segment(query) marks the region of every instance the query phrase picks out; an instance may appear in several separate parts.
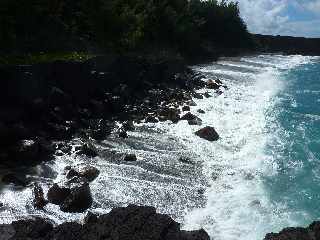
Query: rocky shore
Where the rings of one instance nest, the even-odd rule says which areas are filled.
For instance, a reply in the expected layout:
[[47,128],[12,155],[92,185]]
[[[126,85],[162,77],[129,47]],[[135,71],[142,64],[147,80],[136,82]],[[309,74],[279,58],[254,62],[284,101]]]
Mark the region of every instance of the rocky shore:
[[180,230],[180,225],[168,216],[156,213],[155,209],[151,207],[140,207],[132,205],[125,208],[114,208],[109,214],[98,216],[88,212],[82,224],[73,222],[65,223],[55,226],[48,220],[38,218],[27,220],[22,220],[15,222],[10,225],[0,225],[0,239],[3,240],[77,240],[98,240],[102,239],[119,240],[141,240],[145,239],[152,240],[210,240],[208,234],[203,230],[189,232]]
[[[0,147],[0,163],[10,168],[18,166],[32,166],[44,161],[51,160],[54,154],[67,154],[72,149],[65,143],[75,137],[80,137],[83,141],[83,146],[77,149],[77,153],[92,156],[96,154],[89,139],[99,141],[104,139],[113,132],[117,132],[120,138],[127,138],[127,132],[134,129],[133,123],[167,121],[178,122],[182,111],[178,106],[185,105],[183,110],[187,110],[189,105],[193,105],[192,97],[199,98],[210,97],[210,94],[198,94],[194,90],[206,86],[202,76],[188,68],[182,59],[153,60],[137,57],[111,56],[107,57],[98,57],[82,63],[78,62],[56,62],[45,64],[25,66],[10,66],[0,67],[0,76],[3,86],[0,91],[1,100],[0,109]],[[216,88],[218,95],[222,88],[222,82],[215,82],[211,80],[207,82],[208,88]],[[190,124],[201,124],[200,119],[188,119]],[[10,176],[5,178],[6,182],[19,181]],[[51,144],[55,141],[63,141],[59,144]]]
[[[0,165],[9,171],[1,177],[2,184],[22,187],[33,186],[34,208],[42,210],[47,203],[59,205],[61,211],[72,213],[85,211],[91,206],[93,201],[89,184],[99,175],[99,169],[90,166],[80,169],[75,166],[68,166],[65,170],[65,182],[52,185],[48,192],[44,192],[40,184],[28,178],[27,174],[17,174],[16,169],[22,166],[27,168],[35,166],[45,161],[54,160],[55,156],[67,155],[72,152],[92,158],[99,154],[92,142],[105,140],[110,134],[115,134],[120,138],[128,138],[127,131],[133,131],[137,122],[155,123],[161,121],[170,121],[174,123],[187,120],[190,125],[199,125],[199,131],[194,134],[209,141],[219,140],[219,135],[211,125],[201,129],[202,120],[190,113],[190,106],[196,105],[191,98],[207,98],[212,97],[209,93],[199,94],[195,90],[205,87],[216,90],[217,97],[226,87],[219,79],[207,79],[188,68],[182,59],[148,59],[140,57],[121,56],[95,57],[85,62],[55,62],[46,64],[23,66],[0,66],[0,77],[4,86],[0,91],[1,100],[0,109]],[[80,225],[76,223],[65,224],[55,227],[45,219],[32,219],[15,222],[10,225],[0,227],[5,239],[101,239],[110,233],[110,239],[210,239],[203,230],[190,233],[179,231],[179,225],[167,216],[157,214],[153,208],[129,206],[128,208],[115,209],[106,216],[89,216],[96,221]],[[74,138],[80,138],[83,145],[73,149],[68,143]],[[123,156],[124,161],[137,161],[134,153]],[[117,223],[121,217],[123,222]],[[198,112],[205,113],[200,108]],[[115,224],[120,227],[114,229]]]
[[[0,66],[0,76],[3,86],[0,90],[0,165],[9,171],[0,177],[2,184],[22,187],[33,186],[33,207],[40,210],[48,203],[58,205],[61,211],[71,213],[85,212],[92,205],[93,199],[89,184],[96,179],[100,172],[98,168],[89,165],[85,167],[70,166],[66,167],[64,181],[58,184],[53,184],[46,193],[39,184],[26,176],[16,173],[16,168],[23,166],[28,168],[46,161],[54,160],[55,156],[61,156],[73,153],[94,157],[100,154],[92,143],[102,141],[112,134],[120,139],[128,138],[128,132],[133,131],[137,123],[155,123],[163,121],[170,121],[174,124],[180,121],[187,121],[189,125],[199,126],[199,130],[194,133],[195,137],[200,137],[208,141],[217,141],[220,136],[213,126],[202,126],[202,120],[190,112],[190,106],[195,106],[194,98],[209,98],[213,96],[207,92],[200,94],[196,90],[202,88],[214,89],[216,97],[228,88],[218,79],[207,79],[202,75],[191,70],[182,59],[150,59],[134,56],[101,56],[82,62],[57,62],[25,66]],[[39,218],[20,220],[8,225],[0,225],[0,240],[29,239],[130,239],[207,240],[210,236],[203,230],[189,232],[180,230],[180,225],[167,215],[158,214],[152,207],[130,205],[123,208],[115,208],[108,214],[98,216],[89,212],[82,223],[73,222],[56,225],[48,220]],[[276,234],[272,233],[266,235],[265,240],[313,240],[320,239],[319,223],[315,222],[307,228],[288,228]],[[74,138],[81,138],[82,145],[73,149],[68,142]],[[124,154],[123,161],[130,162],[138,160],[135,154]],[[205,113],[202,109],[198,109],[198,113]]]
[[283,230],[279,233],[271,233],[267,234],[264,240],[316,240],[320,239],[320,222],[314,222],[308,227],[304,228],[300,227],[294,228],[287,228]]

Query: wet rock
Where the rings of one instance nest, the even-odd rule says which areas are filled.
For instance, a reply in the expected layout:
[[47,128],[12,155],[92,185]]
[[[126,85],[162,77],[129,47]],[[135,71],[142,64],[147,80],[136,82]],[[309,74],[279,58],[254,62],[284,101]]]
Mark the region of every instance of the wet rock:
[[12,223],[13,231],[13,237],[9,239],[22,240],[31,240],[35,239],[40,240],[45,239],[45,236],[53,230],[53,225],[49,220],[43,219],[36,217],[36,218],[29,220],[23,220],[17,221]]
[[91,143],[87,143],[85,144],[84,145],[80,147],[82,148],[77,152],[77,154],[89,156],[87,157],[94,157],[98,156],[97,150],[93,144]]
[[89,133],[92,138],[99,141],[106,139],[109,134],[110,134],[114,127],[114,123],[112,122],[101,119],[93,119],[88,121],[89,126],[90,130]]
[[71,189],[70,194],[65,198],[63,202],[60,206],[60,209],[65,212],[72,212],[70,213],[82,212],[89,208],[92,204],[93,200],[91,193],[90,187],[88,182],[83,181],[72,186]]
[[201,129],[194,133],[201,138],[205,139],[209,141],[217,141],[219,139],[219,135],[218,134],[213,127],[208,126],[206,127]]
[[216,90],[220,88],[221,85],[217,82],[220,80],[214,80],[216,81],[212,80],[208,80],[206,84],[206,86],[208,89],[212,89]]
[[145,122],[148,123],[157,123],[160,121],[155,117],[150,115],[146,117]]
[[204,188],[200,188],[199,190],[198,188],[198,192],[201,196],[202,195],[205,193],[205,189]]
[[192,100],[191,100],[187,102],[188,105],[193,106],[197,106],[197,104]]
[[123,129],[122,128],[118,130],[118,136],[121,138],[125,138],[123,139],[128,138],[128,136],[127,132]]
[[98,216],[94,214],[90,211],[86,214],[86,215],[83,221],[85,225],[86,224],[93,224],[97,222],[98,220]]
[[34,185],[33,192],[33,206],[37,209],[43,209],[44,207],[47,203],[46,199],[45,201],[44,193],[42,188],[39,184],[35,183]]
[[67,174],[66,177],[67,179],[71,179],[71,178],[79,176],[79,172],[78,172],[74,169],[70,169]]
[[183,106],[182,109],[182,111],[190,111],[190,106]]
[[135,127],[133,121],[126,121],[122,124],[122,128],[126,131],[134,131],[135,129]]
[[68,154],[70,155],[72,150],[72,146],[69,144],[65,143],[61,143],[57,145],[56,155],[60,156]]
[[181,156],[179,159],[180,162],[187,164],[192,164],[195,162],[191,161],[193,160],[186,156]]
[[187,121],[196,119],[198,117],[193,114],[189,112],[187,113],[181,117],[181,120],[187,120]]
[[63,203],[63,202],[67,197],[70,193],[71,191],[70,189],[65,187],[61,187],[57,184],[54,184],[49,190],[47,194],[48,201],[53,204],[59,205]]
[[222,85],[223,84],[221,80],[220,79],[216,79],[215,82],[220,85]]
[[72,167],[70,166],[66,166],[64,169],[64,171],[68,171],[72,169]]
[[5,184],[12,184],[16,186],[26,187],[28,183],[26,178],[19,177],[14,174],[7,174],[2,177],[2,182]]
[[212,97],[209,92],[205,92],[204,95],[207,99],[208,98]]
[[219,90],[218,91],[217,89],[216,94],[219,96],[223,94],[223,91]]
[[128,154],[126,155],[125,155],[123,160],[129,162],[137,161],[137,158],[135,154]]
[[188,119],[188,124],[191,125],[196,125],[201,126],[202,124],[202,120],[200,118],[196,117],[195,119],[189,120]]
[[319,221],[312,223],[309,227],[305,228],[300,227],[292,228],[294,227],[284,229],[279,233],[268,233],[264,239],[265,240],[316,240],[320,239],[320,222]]
[[[97,178],[100,173],[100,171],[96,168],[91,166],[87,166],[79,170],[79,172],[74,171],[76,172],[76,175],[73,176],[77,176],[82,177],[86,179],[88,179],[86,180],[90,182],[93,181]],[[70,171],[72,171],[71,169]]]
[[66,104],[71,102],[71,97],[68,95],[62,90],[56,87],[53,87],[49,95],[49,103],[54,106],[57,106],[66,105]]
[[177,123],[180,119],[179,113],[180,115],[180,110],[176,108],[168,107],[170,108],[165,108],[163,109],[159,112],[159,116],[161,116],[165,118],[167,120],[169,120],[173,122],[173,123]]
[[198,113],[205,114],[205,111],[201,109],[198,109],[197,111]]
[[166,117],[162,116],[158,116],[158,118],[160,122],[164,122],[167,121]]
[[88,218],[85,220],[83,225],[73,222],[64,223],[55,227],[47,220],[38,218],[14,222],[10,225],[0,225],[0,230],[10,227],[9,231],[1,231],[7,232],[11,239],[19,239],[70,240],[104,239],[115,240],[210,240],[209,236],[203,229],[196,231],[184,231],[180,230],[180,225],[167,215],[157,213],[154,207],[152,207],[130,205],[127,207],[114,208],[110,213],[99,216],[90,213]]
[[199,93],[195,92],[191,95],[195,98],[198,99],[203,99],[203,95]]

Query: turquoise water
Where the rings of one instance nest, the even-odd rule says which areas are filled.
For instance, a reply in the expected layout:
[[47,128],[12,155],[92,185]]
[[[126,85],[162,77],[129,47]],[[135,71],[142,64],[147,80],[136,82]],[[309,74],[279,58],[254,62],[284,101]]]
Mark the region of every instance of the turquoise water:
[[271,201],[278,206],[282,206],[282,211],[286,212],[292,221],[302,225],[307,225],[320,218],[320,60],[299,66],[288,71],[282,71],[281,76],[284,86],[275,99],[276,103],[273,108],[269,109],[270,121],[267,125],[270,132],[275,134],[269,141],[266,147],[266,153],[273,157],[273,163],[276,169],[275,174],[264,178],[264,182]]

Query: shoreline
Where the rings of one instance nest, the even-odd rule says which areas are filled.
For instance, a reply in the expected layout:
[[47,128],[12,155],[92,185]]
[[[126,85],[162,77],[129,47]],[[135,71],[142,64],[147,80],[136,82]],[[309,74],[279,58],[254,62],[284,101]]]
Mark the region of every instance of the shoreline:
[[[193,94],[196,94],[194,93],[193,93],[191,90],[189,93],[191,97]],[[149,118],[150,121],[154,121],[156,119],[152,118]],[[140,118],[142,119],[138,119],[139,121],[145,119],[143,120],[147,120],[144,118]],[[187,97],[187,101],[191,100],[190,99],[190,97]],[[153,117],[156,117],[154,116],[150,115]],[[274,239],[273,238],[270,238],[270,239]],[[157,105],[156,108],[158,107]],[[150,110],[149,108],[148,111]],[[274,238],[275,239],[276,239],[278,238]],[[287,238],[290,239],[292,238]],[[124,120],[123,118],[122,120]],[[183,104],[183,101],[182,102]]]

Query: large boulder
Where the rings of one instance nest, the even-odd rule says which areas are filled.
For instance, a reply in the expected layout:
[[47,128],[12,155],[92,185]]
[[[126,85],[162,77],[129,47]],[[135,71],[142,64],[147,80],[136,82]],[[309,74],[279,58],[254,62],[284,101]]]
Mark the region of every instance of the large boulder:
[[89,184],[86,178],[76,176],[71,179],[63,186],[59,186],[58,184],[54,184],[48,191],[48,200],[49,202],[60,206],[60,209],[65,212],[69,212],[73,213],[78,212],[82,212],[89,208],[92,204],[93,200]]
[[71,183],[70,188],[70,193],[63,202],[60,206],[60,209],[65,212],[69,212],[73,213],[82,212],[88,209],[92,204],[93,200],[89,184],[87,181],[79,178],[75,182]]
[[182,111],[190,111],[190,106],[186,106],[188,105],[182,107]]
[[171,107],[167,107],[165,108],[160,110],[159,112],[159,116],[164,118],[165,120],[169,120],[173,122],[173,123],[177,123],[180,119],[179,113],[180,115],[180,110],[176,108]]
[[201,126],[202,124],[202,120],[201,119],[197,117],[198,118],[192,119],[194,120],[189,120],[188,123],[190,125],[196,125]]
[[123,159],[124,161],[131,162],[137,161],[137,158],[135,154],[126,154]]
[[134,131],[135,129],[135,127],[133,121],[125,121],[124,123],[123,121],[122,128],[126,131]]
[[213,127],[208,126],[206,127],[201,129],[194,133],[198,136],[209,141],[216,141],[220,138],[219,135]]
[[98,176],[100,172],[97,168],[91,166],[87,166],[78,170],[72,169],[70,169],[67,175],[68,180],[69,179],[75,177],[81,177],[86,179],[90,182],[95,180]]
[[208,89],[212,89],[216,90],[220,88],[221,85],[219,80],[208,80],[206,84],[206,86]]
[[157,118],[151,115],[148,115],[145,120],[146,123],[158,123],[159,121]]
[[78,150],[77,154],[82,155],[86,155],[88,157],[94,157],[98,156],[98,154],[97,150],[93,144],[91,143],[87,143],[81,146],[79,152]]
[[63,202],[67,197],[70,193],[71,191],[70,189],[65,187],[61,187],[57,184],[54,184],[49,190],[47,194],[48,201],[53,204],[59,205],[63,203]]
[[181,120],[187,120],[189,125],[202,125],[202,120],[198,117],[189,112],[187,113],[181,117]]
[[33,192],[33,198],[34,196],[33,204],[36,209],[43,209],[43,208],[47,203],[47,202],[44,197],[43,189],[42,188],[39,184],[35,183],[34,185]]
[[312,223],[309,227],[304,228],[300,227],[293,228],[286,228],[281,231],[282,232],[276,233],[269,233],[265,236],[264,240],[316,240],[320,239],[320,221]]
[[1,183],[8,184],[12,184],[16,186],[22,187],[26,187],[28,183],[28,181],[25,177],[14,175],[16,174],[11,173],[9,174],[7,174],[3,176],[1,180],[3,182]]
[[198,117],[193,114],[189,112],[187,113],[181,117],[181,120],[187,120],[187,121],[196,119]]

